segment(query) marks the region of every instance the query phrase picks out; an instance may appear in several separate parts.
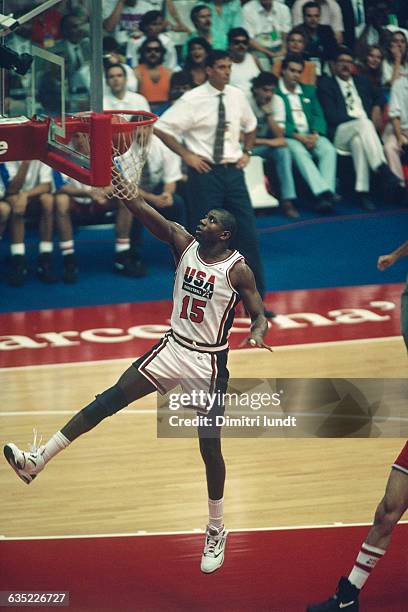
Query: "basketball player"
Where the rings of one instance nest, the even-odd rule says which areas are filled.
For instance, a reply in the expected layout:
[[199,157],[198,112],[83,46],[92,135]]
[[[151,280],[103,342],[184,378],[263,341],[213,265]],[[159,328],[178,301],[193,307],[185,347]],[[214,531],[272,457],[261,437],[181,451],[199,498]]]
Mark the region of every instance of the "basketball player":
[[348,577],[341,578],[335,595],[327,601],[307,607],[307,612],[333,612],[343,610],[350,612],[359,612],[359,606],[358,597],[361,590],[369,577],[372,570],[385,553],[389,545],[393,529],[408,508],[408,440],[392,467],[385,493],[376,510],[373,524],[359,552],[351,572]]
[[[207,393],[215,393],[217,398],[226,391],[229,374],[227,369],[228,333],[233,321],[235,307],[241,298],[252,322],[250,336],[245,340],[249,345],[271,349],[262,340],[268,329],[261,298],[256,288],[254,275],[239,252],[228,247],[236,228],[235,218],[225,209],[213,209],[198,224],[195,238],[180,225],[169,221],[140,197],[125,203],[131,211],[158,239],[170,244],[178,262],[174,286],[171,328],[157,345],[140,358],[122,374],[117,383],[97,396],[95,400],[79,412],[43,446],[36,448],[35,441],[30,451],[22,451],[10,442],[4,448],[5,457],[20,478],[28,485],[52,458],[80,435],[90,430],[106,417],[114,414],[132,402],[157,390],[163,394],[180,384],[185,392],[203,390]],[[214,426],[215,416],[223,414],[224,406],[216,402],[209,412],[205,403],[198,401],[191,407],[208,416],[209,425],[198,429],[200,451],[205,464],[209,502],[209,520],[206,532],[204,552],[201,561],[201,571],[208,573],[213,572],[223,564],[226,533],[223,522],[223,499],[225,475],[225,466],[221,450],[220,427]]]

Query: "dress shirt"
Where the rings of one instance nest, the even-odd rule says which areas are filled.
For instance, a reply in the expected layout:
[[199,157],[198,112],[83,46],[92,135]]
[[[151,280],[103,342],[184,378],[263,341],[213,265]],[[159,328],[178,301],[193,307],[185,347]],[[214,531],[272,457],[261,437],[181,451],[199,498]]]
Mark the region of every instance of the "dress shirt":
[[[272,137],[267,119],[266,113],[258,106],[252,92],[248,97],[250,105],[258,121],[257,130],[257,137],[259,138]],[[268,109],[268,114],[270,113],[275,123],[284,129],[286,121],[286,113],[284,101],[281,97],[276,94],[273,97]]]
[[110,92],[105,93],[103,97],[103,106],[104,110],[139,110],[150,111],[150,107],[148,102],[145,97],[135,92],[127,91],[123,99],[121,99],[115,96]]
[[[336,80],[339,86],[346,103],[347,113],[349,116],[357,119],[367,117],[367,115],[363,106],[362,101],[358,92],[355,86],[353,77],[346,81],[336,76]],[[347,101],[350,94],[352,99],[352,107],[350,107]]]
[[156,124],[157,128],[184,141],[186,148],[212,162],[218,114],[219,94],[223,93],[226,113],[226,125],[223,162],[234,163],[243,155],[240,143],[240,132],[249,133],[256,129],[256,118],[244,93],[238,88],[228,85],[221,92],[207,82],[186,93],[172,106],[162,114]]
[[152,190],[160,184],[176,182],[182,178],[181,165],[181,158],[167,147],[154,133],[151,138],[147,149],[149,165],[149,186]]
[[[20,191],[25,192],[30,190],[40,184],[47,183],[52,184],[53,177],[52,176],[52,168],[39,160],[31,160],[29,165],[25,179]],[[10,161],[5,163],[9,176],[9,181],[13,180],[17,173],[22,162],[20,161]]]
[[279,87],[282,93],[286,95],[288,98],[291,109],[293,119],[296,126],[297,132],[301,134],[308,134],[310,131],[310,129],[307,118],[303,110],[301,100],[302,88],[298,84],[293,92],[289,91],[286,87],[282,78],[279,82]]
[[391,89],[391,94],[389,110],[389,117],[393,118],[400,117],[401,128],[405,130],[408,129],[408,77],[401,77],[396,80]]
[[250,37],[253,38],[263,34],[270,34],[275,31],[279,34],[279,39],[281,32],[286,33],[290,31],[292,27],[292,21],[289,8],[285,5],[278,2],[274,1],[270,11],[265,10],[258,0],[251,0],[244,5],[242,10],[243,20],[243,26],[248,32]]

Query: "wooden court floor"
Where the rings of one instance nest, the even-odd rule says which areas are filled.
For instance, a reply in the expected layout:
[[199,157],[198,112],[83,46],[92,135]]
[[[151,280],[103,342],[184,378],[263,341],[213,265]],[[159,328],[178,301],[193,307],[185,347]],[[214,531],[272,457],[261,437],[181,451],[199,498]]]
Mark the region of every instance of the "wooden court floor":
[[[0,484],[2,495],[0,514],[0,536],[29,536],[130,533],[143,530],[150,532],[201,529],[205,526],[207,513],[203,466],[195,439],[158,439],[156,433],[156,398],[151,395],[111,418],[80,438],[48,465],[29,487],[20,481],[4,460],[0,460]],[[383,437],[389,433],[386,423],[373,429],[375,437],[366,439],[351,437],[336,439],[314,438],[245,438],[224,440],[224,451],[227,467],[225,517],[228,528],[248,528],[370,522],[376,505],[382,495],[391,465],[408,437]],[[64,424],[73,413],[91,401],[96,393],[111,385],[129,364],[127,359],[97,364],[77,364],[6,369],[0,371],[1,405],[0,415],[1,443],[13,441],[23,448],[31,441],[31,432],[34,425],[46,439]],[[237,378],[264,377],[312,377],[407,378],[408,361],[401,338],[295,347],[280,347],[272,353],[256,349],[231,352],[229,363],[231,376]]]

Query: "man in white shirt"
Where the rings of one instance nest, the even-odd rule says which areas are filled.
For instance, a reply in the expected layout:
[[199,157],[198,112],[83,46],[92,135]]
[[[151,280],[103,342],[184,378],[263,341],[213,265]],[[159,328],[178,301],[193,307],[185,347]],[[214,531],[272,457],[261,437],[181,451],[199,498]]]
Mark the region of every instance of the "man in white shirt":
[[[256,129],[256,118],[243,92],[229,85],[232,62],[225,51],[214,50],[207,60],[208,81],[185,94],[159,118],[155,130],[157,134],[169,148],[181,156],[188,167],[187,193],[188,227],[195,228],[211,207],[222,207],[234,214],[238,224],[237,245],[250,264],[254,273],[259,291],[262,295],[264,291],[264,280],[257,239],[254,214],[245,182],[243,169],[249,161],[255,139]],[[243,151],[240,142],[241,131],[243,135]]]
[[243,22],[243,26],[247,31],[251,39],[251,47],[273,61],[274,58],[285,54],[285,46],[286,34],[292,29],[292,21],[290,11],[288,7],[275,0],[251,0],[244,5],[242,10]]
[[137,39],[131,37],[128,41],[126,49],[126,62],[133,68],[139,64],[139,53],[141,45],[149,38],[158,38],[166,49],[163,65],[173,71],[179,70],[177,58],[177,53],[175,45],[170,37],[164,31],[166,23],[163,15],[160,11],[152,10],[144,14],[140,22],[140,29],[144,36]]
[[405,186],[405,182],[401,159],[401,154],[404,148],[408,153],[408,77],[403,76],[395,81],[391,89],[391,95],[388,115],[391,121],[392,131],[388,130],[384,136],[384,149],[387,160],[392,172],[400,178],[402,186]]
[[[341,10],[339,5],[336,0],[314,0],[319,4],[321,13],[320,18],[320,25],[327,25],[331,26],[335,33],[338,43],[342,44],[343,40],[344,24]],[[293,25],[296,26],[302,24],[303,20],[303,5],[311,0],[296,0],[292,7],[292,13]]]
[[127,86],[127,78],[125,68],[120,64],[112,64],[105,70],[106,82],[108,90],[103,97],[103,108],[106,110],[139,110],[150,111],[150,107],[148,102],[144,96],[134,92],[128,91]]
[[248,96],[251,90],[251,82],[260,72],[260,68],[259,61],[248,51],[249,43],[249,36],[244,28],[233,28],[228,33],[228,48],[230,59],[232,60],[230,84],[241,89]]
[[103,26],[106,32],[113,35],[119,44],[125,46],[130,37],[139,38],[142,34],[139,28],[139,25],[143,15],[152,9],[152,5],[145,0],[103,0],[102,6]]
[[25,215],[29,203],[39,204],[41,211],[39,229],[40,239],[37,272],[41,281],[53,284],[56,280],[52,265],[53,237],[53,198],[50,192],[52,177],[52,171],[50,167],[37,160],[31,161],[12,161],[4,163],[8,178],[8,191],[7,200],[11,207],[10,232],[10,267],[8,277],[9,284],[16,287],[24,284],[27,274],[27,265],[25,255]]

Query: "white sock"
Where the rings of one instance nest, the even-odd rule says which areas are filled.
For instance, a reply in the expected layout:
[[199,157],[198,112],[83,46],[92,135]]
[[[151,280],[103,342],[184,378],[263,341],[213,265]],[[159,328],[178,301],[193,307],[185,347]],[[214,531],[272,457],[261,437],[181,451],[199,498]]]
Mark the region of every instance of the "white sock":
[[222,498],[219,500],[214,500],[208,499],[209,515],[209,525],[215,527],[219,529],[223,527],[223,521],[224,499]]
[[74,241],[72,240],[69,240],[65,241],[61,241],[59,244],[62,256],[72,254],[74,253]]
[[359,589],[363,587],[369,577],[372,570],[385,553],[386,551],[382,549],[374,547],[365,543],[364,542],[357,557],[353,568],[348,578],[349,582],[351,583]]
[[39,244],[39,252],[42,253],[52,253],[53,249],[53,242],[43,241],[42,240]]
[[15,255],[25,255],[25,244],[23,243],[12,243],[10,246],[10,251],[12,256]]
[[67,447],[71,442],[58,430],[48,441],[44,447],[43,456],[46,463],[56,455]]
[[116,239],[115,248],[116,253],[122,252],[130,249],[130,239],[128,238],[125,238],[121,239]]

